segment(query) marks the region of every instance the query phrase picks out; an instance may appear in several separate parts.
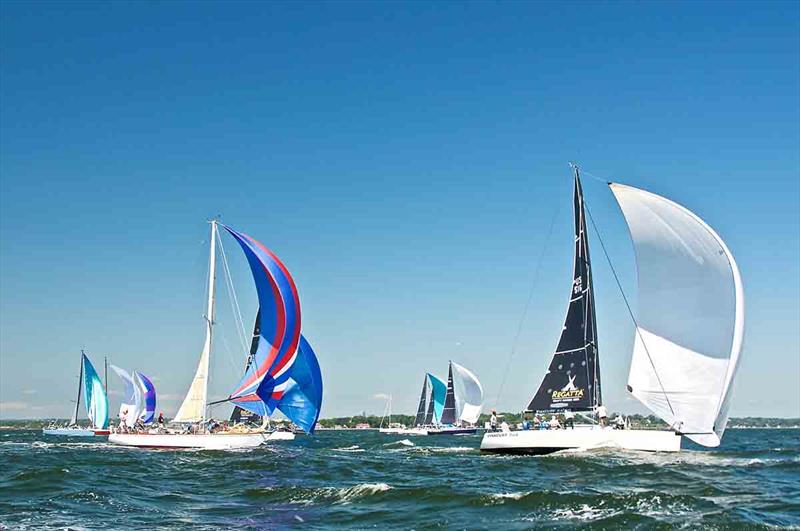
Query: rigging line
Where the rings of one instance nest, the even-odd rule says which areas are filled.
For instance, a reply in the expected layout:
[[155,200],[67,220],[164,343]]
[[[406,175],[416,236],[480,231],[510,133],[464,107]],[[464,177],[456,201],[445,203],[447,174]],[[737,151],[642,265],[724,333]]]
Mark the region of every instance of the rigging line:
[[551,219],[545,243],[539,255],[532,283],[529,292],[512,344],[511,350],[506,365],[498,392],[495,399],[495,408],[497,407],[505,385],[508,373],[510,369],[518,344],[519,339],[527,316],[538,281],[545,253],[547,249],[553,233],[554,225],[561,208],[561,202],[557,202],[556,208]]
[[618,288],[621,294],[629,314],[636,328],[636,332],[641,340],[649,361],[652,367],[657,380],[669,408],[673,416],[676,415],[671,403],[662,383],[659,375],[648,349],[645,341],[641,334],[638,323],[631,308],[615,269],[611,261],[599,231],[588,206],[584,204],[586,210],[604,254],[612,272]]
[[217,232],[218,243],[220,248],[224,269],[226,284],[236,327],[238,339],[241,343],[243,351],[248,351],[246,341],[246,333],[240,308],[230,272],[226,254],[222,242],[221,236]]
[[229,346],[224,333],[217,334],[221,339],[226,352],[228,355],[228,362],[230,366],[234,372],[241,370],[240,366],[238,366],[235,360],[232,352]]
[[580,169],[581,175],[586,175],[595,180],[602,183],[602,184],[607,185],[610,181],[611,183],[611,179],[602,178],[595,175],[589,172],[582,168]]

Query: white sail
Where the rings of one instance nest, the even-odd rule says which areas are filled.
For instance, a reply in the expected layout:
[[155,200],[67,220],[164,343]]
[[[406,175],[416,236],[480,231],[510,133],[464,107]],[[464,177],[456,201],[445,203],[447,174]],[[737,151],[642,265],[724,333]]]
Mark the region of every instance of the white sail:
[[143,407],[143,403],[141,391],[139,387],[128,372],[112,364],[111,367],[124,383],[125,387],[125,392],[119,408],[119,416],[125,419],[125,424],[129,427],[134,427]]
[[458,419],[468,423],[473,424],[478,420],[481,412],[483,400],[483,390],[481,384],[472,372],[454,362],[451,362],[453,373],[453,381],[456,403],[456,415]]
[[636,335],[628,382],[629,391],[655,413],[677,430],[696,442],[706,446],[718,446],[727,423],[733,384],[740,358],[744,333],[744,298],[740,275],[733,257],[723,241],[705,222],[684,207],[657,195],[628,186],[611,184],[611,188],[627,221],[636,253],[639,298]]
[[214,304],[216,251],[217,229],[216,222],[211,222],[211,228],[207,309],[205,317],[206,325],[206,337],[196,372],[189,389],[178,411],[173,420],[175,422],[198,422],[204,420],[207,400],[209,361],[211,348]]

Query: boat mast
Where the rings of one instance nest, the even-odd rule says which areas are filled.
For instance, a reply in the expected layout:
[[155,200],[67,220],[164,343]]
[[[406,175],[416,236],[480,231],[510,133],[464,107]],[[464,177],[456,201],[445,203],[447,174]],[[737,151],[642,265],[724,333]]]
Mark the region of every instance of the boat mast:
[[205,377],[203,382],[201,412],[202,412],[201,425],[205,426],[207,403],[208,377],[212,340],[212,331],[214,320],[215,277],[216,259],[217,227],[217,219],[210,220],[211,228],[209,263],[208,291],[207,308],[205,316],[207,326],[205,355],[203,361],[205,362],[204,371]]
[[79,379],[79,383],[78,387],[77,396],[74,413],[70,421],[70,425],[73,425],[77,423],[79,408],[81,400],[81,396],[83,377],[83,364],[84,350],[82,349],[81,351]]
[[108,395],[108,374],[107,370],[108,370],[107,356],[104,356],[104,388],[106,395],[107,397]]
[[208,281],[207,290],[208,297],[206,311],[204,318],[206,322],[206,337],[196,372],[186,396],[173,420],[175,422],[199,422],[203,424],[206,419],[209,361],[211,349],[212,331],[214,320],[215,279],[216,259],[217,227],[217,220],[210,220],[211,228]]

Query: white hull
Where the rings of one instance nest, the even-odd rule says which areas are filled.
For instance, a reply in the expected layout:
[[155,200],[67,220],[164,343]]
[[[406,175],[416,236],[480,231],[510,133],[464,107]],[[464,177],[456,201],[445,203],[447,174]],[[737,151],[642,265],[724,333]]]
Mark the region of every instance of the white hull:
[[385,428],[378,431],[381,433],[387,434],[402,435],[411,435],[413,436],[428,435],[428,431],[423,428]]
[[249,433],[189,434],[111,434],[108,442],[116,445],[143,448],[178,449],[193,449],[224,450],[256,447],[266,442],[285,440],[293,440],[296,436],[290,432],[269,432],[265,433]]
[[616,430],[611,428],[587,427],[577,427],[573,429],[508,431],[486,432],[481,442],[480,451],[499,453],[530,454],[546,454],[562,450],[571,449],[616,448],[630,450],[670,452],[680,452],[681,436],[671,431],[647,430]]
[[72,428],[67,427],[63,428],[44,428],[42,431],[43,435],[77,437],[83,437],[106,436],[110,433],[106,430],[101,430],[90,428]]

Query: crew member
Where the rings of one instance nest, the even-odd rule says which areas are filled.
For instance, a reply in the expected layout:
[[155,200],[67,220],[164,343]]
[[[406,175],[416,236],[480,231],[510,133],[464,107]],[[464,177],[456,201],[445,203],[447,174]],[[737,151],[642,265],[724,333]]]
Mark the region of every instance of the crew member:
[[565,410],[564,414],[565,420],[565,429],[567,428],[574,429],[574,421],[575,415],[572,411],[568,409],[569,410]]
[[597,415],[599,419],[600,425],[604,427],[607,425],[607,416],[608,416],[606,407],[603,405],[599,405],[596,410]]
[[491,431],[497,431],[497,423],[498,421],[496,411],[495,409],[492,409],[490,420],[490,425]]

